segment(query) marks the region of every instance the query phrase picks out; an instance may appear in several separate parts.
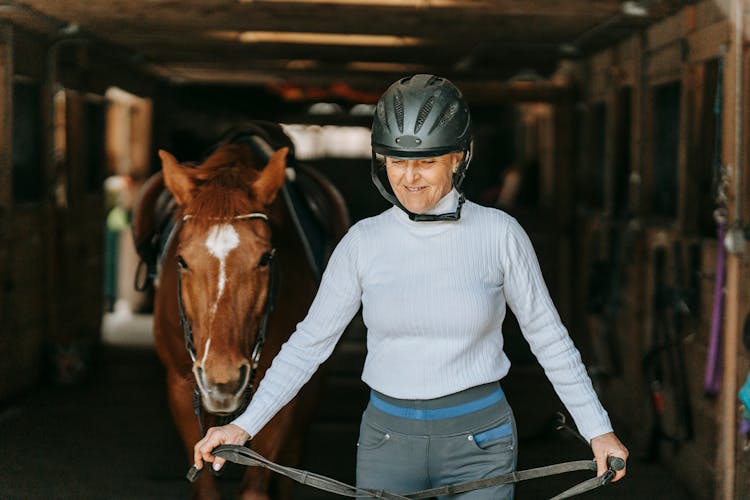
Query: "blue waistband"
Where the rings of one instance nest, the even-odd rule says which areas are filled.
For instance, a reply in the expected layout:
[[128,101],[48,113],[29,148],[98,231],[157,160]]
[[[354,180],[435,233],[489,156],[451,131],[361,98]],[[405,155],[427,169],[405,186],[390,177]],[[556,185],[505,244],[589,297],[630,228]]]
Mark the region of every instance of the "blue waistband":
[[404,407],[393,404],[382,399],[372,392],[370,396],[370,401],[373,406],[384,413],[394,416],[411,419],[420,420],[434,420],[452,418],[469,414],[487,408],[500,401],[504,398],[504,394],[501,388],[498,388],[488,395],[476,400],[450,407],[433,409],[421,409]]

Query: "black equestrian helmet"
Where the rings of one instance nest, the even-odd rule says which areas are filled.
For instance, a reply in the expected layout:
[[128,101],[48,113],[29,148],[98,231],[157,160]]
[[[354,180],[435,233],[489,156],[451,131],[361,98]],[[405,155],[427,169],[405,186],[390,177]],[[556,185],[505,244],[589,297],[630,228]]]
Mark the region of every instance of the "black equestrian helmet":
[[431,158],[454,152],[464,152],[461,162],[453,177],[453,185],[459,191],[471,158],[472,140],[472,126],[469,108],[459,89],[448,80],[434,75],[418,74],[397,81],[388,88],[378,101],[373,121],[371,141],[373,157],[371,174],[376,187],[387,200],[413,215],[401,205],[393,194],[385,174],[384,157],[411,158]]

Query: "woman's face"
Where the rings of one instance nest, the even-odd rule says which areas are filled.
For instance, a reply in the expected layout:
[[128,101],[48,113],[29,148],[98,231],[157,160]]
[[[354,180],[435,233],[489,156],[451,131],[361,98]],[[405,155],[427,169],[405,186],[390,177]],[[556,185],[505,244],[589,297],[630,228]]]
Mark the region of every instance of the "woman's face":
[[449,193],[452,188],[452,179],[454,171],[458,166],[462,153],[455,152],[436,157],[415,159],[386,158],[386,169],[389,182],[396,197],[403,206],[412,213],[420,214],[426,212],[436,205],[439,200]]

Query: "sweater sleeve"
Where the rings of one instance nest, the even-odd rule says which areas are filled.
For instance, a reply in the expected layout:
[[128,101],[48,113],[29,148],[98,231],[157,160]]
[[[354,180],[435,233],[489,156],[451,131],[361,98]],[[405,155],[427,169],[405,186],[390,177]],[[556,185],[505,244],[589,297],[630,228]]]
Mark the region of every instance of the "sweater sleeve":
[[283,346],[267,371],[245,412],[232,422],[254,436],[268,423],[275,414],[293,398],[319,367],[330,355],[344,330],[358,310],[361,302],[361,289],[357,267],[357,231],[354,225],[336,247],[328,263],[315,298],[306,316]]
[[523,334],[561,400],[573,418],[581,434],[589,441],[595,437],[612,431],[610,420],[595,392],[580,355],[561,321],[547,289],[530,239],[515,219],[509,217],[502,256],[504,272],[504,293],[508,304],[517,318]]

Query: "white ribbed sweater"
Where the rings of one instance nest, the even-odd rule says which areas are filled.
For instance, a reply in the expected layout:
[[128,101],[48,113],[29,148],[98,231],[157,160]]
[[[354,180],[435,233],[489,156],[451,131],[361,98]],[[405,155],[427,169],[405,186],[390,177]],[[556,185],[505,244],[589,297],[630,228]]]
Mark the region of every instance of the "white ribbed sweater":
[[[581,432],[588,440],[612,430],[609,419],[595,393],[580,357],[558,315],[547,290],[530,239],[514,218],[501,211],[466,202],[459,221],[413,222],[396,206],[352,226],[335,250],[324,273],[320,287],[308,314],[272,363],[246,411],[233,422],[255,436],[282,407],[292,399],[332,351],[345,328],[362,305],[367,334],[367,353],[362,379],[369,387],[392,397],[406,399],[431,399],[504,378],[511,365],[503,350],[502,324],[508,304],[516,315],[525,338]],[[450,212],[456,207],[458,196],[454,189],[432,209],[432,213]]]

